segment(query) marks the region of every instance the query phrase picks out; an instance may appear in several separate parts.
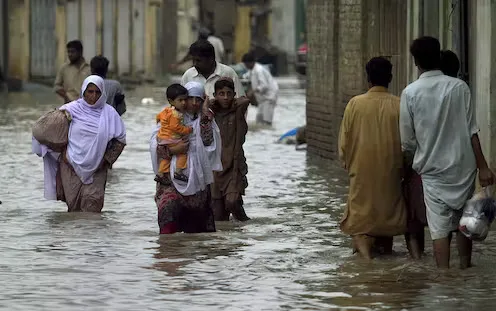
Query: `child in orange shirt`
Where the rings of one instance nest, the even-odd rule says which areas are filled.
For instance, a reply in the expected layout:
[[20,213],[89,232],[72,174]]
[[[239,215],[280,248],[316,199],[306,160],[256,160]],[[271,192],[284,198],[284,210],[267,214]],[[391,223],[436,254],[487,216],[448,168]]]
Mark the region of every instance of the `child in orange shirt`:
[[[171,106],[163,109],[156,117],[157,122],[160,122],[160,127],[157,136],[158,145],[174,146],[192,133],[192,127],[186,126],[184,124],[184,118],[183,114],[186,108],[186,101],[188,97],[188,90],[179,84],[172,84],[167,88],[166,95]],[[183,181],[188,182],[188,177],[183,173],[187,166],[188,159],[187,154],[176,154],[176,166],[174,174],[174,178]],[[170,169],[171,159],[160,159],[159,168],[159,173],[170,173]]]

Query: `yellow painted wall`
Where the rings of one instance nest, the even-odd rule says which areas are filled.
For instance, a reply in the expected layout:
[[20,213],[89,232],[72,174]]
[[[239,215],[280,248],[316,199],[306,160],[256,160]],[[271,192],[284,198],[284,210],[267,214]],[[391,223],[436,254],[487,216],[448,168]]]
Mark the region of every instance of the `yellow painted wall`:
[[243,55],[249,51],[251,43],[250,18],[250,13],[253,8],[246,6],[239,6],[237,9],[237,22],[235,27],[234,52],[234,62],[240,62]]
[[56,9],[55,18],[56,16],[56,27],[57,49],[57,58],[56,62],[57,68],[60,68],[65,61],[66,57],[66,38],[67,36],[66,31],[66,27],[67,23],[65,6],[66,5],[58,3]]
[[102,4],[102,0],[96,0],[96,19],[97,23],[96,28],[97,33],[96,34],[96,54],[98,55],[102,55],[103,51],[103,46],[102,42],[103,38],[103,19]]
[[147,6],[145,13],[145,32],[146,30],[145,39],[145,68],[147,76],[151,76],[155,73],[156,59],[158,57],[157,48],[158,46],[156,41],[157,35],[156,33],[157,29],[157,10],[160,10],[160,2],[154,1],[148,1]]
[[[198,36],[198,32],[193,30],[191,26],[193,21],[199,21],[199,11],[198,2],[195,0],[178,0],[177,31],[177,56],[176,60],[180,60],[188,53],[190,45],[197,40]],[[191,66],[191,62],[187,62],[187,63],[180,67],[178,71],[187,70]]]
[[30,52],[30,27],[29,23],[30,19],[29,12],[29,0],[13,0],[8,1],[9,33],[8,31],[9,45],[8,71],[7,75],[11,78],[24,81],[28,80],[29,76]]

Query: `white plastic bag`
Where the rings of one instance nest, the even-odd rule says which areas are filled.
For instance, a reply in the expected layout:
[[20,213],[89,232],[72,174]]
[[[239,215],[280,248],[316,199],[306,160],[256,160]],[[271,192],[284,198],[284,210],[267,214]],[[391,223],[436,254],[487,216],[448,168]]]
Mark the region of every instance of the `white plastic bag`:
[[492,194],[493,192],[493,186],[489,186],[474,195],[471,199],[467,201],[464,207],[463,214],[460,220],[459,231],[469,238],[475,241],[483,241],[487,236],[492,222],[493,222],[496,215],[496,202]]

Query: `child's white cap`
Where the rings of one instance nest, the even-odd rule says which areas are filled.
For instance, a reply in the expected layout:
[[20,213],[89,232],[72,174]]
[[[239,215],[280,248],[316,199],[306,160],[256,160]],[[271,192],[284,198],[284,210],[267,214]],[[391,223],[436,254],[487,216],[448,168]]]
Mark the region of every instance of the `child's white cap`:
[[189,98],[190,97],[197,97],[204,98],[205,95],[204,86],[202,83],[194,81],[189,81],[191,82],[186,83],[184,87],[187,89]]

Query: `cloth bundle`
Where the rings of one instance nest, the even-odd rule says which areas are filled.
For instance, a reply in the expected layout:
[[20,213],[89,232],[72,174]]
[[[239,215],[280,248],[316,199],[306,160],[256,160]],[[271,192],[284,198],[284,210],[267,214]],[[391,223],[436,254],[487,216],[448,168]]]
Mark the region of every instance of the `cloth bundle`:
[[68,143],[69,124],[71,119],[70,114],[66,111],[57,109],[47,113],[38,119],[32,127],[32,135],[39,143],[46,146],[52,150],[57,152],[61,152],[66,147]]

